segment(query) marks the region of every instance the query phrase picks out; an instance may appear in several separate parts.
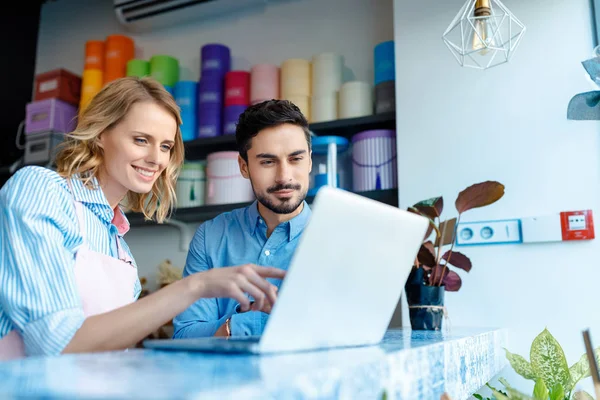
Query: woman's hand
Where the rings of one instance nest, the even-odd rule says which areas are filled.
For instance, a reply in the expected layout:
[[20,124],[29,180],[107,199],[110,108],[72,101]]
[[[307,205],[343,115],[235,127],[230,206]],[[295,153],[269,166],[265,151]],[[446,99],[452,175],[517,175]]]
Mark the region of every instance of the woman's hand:
[[[277,287],[266,280],[268,278],[283,279],[286,272],[278,268],[268,267],[263,267],[252,264],[232,267],[216,268],[203,272],[197,273],[193,275],[199,285],[198,296],[204,298],[230,298],[234,299],[240,303],[240,311],[245,312],[251,310],[269,313],[276,300],[277,294]],[[247,295],[250,295],[255,300],[253,305]]]

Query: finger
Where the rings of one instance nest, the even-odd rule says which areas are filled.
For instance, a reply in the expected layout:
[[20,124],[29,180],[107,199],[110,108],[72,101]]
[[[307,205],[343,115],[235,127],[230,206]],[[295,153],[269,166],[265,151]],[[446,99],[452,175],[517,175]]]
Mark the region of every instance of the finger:
[[246,277],[251,283],[261,289],[267,297],[272,306],[276,300],[277,287],[261,277],[258,273],[248,273]]
[[257,274],[264,278],[269,278],[282,279],[286,276],[286,271],[279,268],[269,267],[264,267],[260,266],[252,265],[252,269],[257,272]]
[[237,301],[240,305],[240,309],[243,313],[244,312],[248,311],[250,308],[250,300],[246,295],[242,289],[237,286],[236,287],[232,292],[230,295],[231,298]]
[[263,308],[266,297],[264,293],[259,288],[246,279],[240,282],[239,286],[241,290],[247,293],[254,298],[254,304],[251,308],[254,310]]

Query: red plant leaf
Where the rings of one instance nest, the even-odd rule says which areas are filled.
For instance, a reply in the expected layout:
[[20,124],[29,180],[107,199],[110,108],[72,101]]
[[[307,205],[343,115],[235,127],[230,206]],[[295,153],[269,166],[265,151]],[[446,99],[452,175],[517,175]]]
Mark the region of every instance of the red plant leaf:
[[418,253],[417,258],[420,264],[430,267],[434,267],[436,263],[435,253],[432,242],[428,241],[422,245]]
[[439,226],[439,229],[441,237],[438,237],[434,247],[439,247],[441,242],[441,246],[447,245],[452,243],[454,239],[454,235],[457,219],[458,218],[452,218],[452,219],[441,222]]
[[472,269],[472,264],[469,258],[465,255],[459,252],[449,250],[443,254],[442,259],[448,261],[449,258],[449,264],[468,272]]
[[458,194],[455,204],[456,208],[459,213],[460,214],[468,210],[489,205],[500,199],[504,194],[504,185],[495,181],[488,181],[480,183],[468,187]]
[[455,272],[448,269],[446,269],[447,272],[443,280],[443,285],[445,286],[445,290],[450,292],[454,292],[458,291],[461,287],[462,285],[462,281],[459,275]]

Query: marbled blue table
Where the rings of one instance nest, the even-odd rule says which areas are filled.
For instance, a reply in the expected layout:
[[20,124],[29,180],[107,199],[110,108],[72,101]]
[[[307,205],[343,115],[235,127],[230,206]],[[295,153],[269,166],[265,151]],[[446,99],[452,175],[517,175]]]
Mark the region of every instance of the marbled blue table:
[[465,399],[501,370],[506,364],[503,348],[506,344],[507,336],[505,330],[485,329],[453,329],[448,332],[433,332],[402,330],[390,330],[381,344],[377,346],[305,353],[263,356],[224,355],[143,350],[37,358],[0,363],[0,399],[32,398],[39,399],[260,399],[381,399],[385,390],[388,399],[439,399],[443,392],[449,393],[454,400]]

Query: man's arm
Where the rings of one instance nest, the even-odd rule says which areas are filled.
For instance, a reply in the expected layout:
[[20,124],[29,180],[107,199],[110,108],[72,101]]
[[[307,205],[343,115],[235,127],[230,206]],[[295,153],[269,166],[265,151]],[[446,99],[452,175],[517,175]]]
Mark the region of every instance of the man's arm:
[[[220,316],[216,298],[204,298],[197,301],[173,320],[174,328],[174,338],[205,337],[214,335],[218,328],[224,324],[228,316]],[[204,222],[196,232],[190,245],[183,274],[184,278],[194,273],[206,271],[212,268],[209,264],[206,253],[205,238],[206,225]]]

